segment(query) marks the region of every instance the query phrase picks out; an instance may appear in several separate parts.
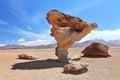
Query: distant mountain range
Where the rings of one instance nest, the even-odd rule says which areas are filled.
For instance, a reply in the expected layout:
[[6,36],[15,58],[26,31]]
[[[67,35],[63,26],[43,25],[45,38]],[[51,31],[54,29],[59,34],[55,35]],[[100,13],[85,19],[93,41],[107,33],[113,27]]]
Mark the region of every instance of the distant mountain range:
[[5,49],[41,49],[50,48],[54,48],[58,45],[54,44],[45,45],[33,46],[27,46],[14,44],[12,45],[10,45],[0,46],[0,50]]
[[[20,45],[12,44],[14,45],[10,45],[0,46],[0,49],[41,49],[50,48],[54,48],[58,45],[56,44],[42,45],[36,46],[28,46]],[[111,47],[115,47],[120,46],[120,40],[116,40],[105,42],[107,41],[101,40],[91,40],[87,41],[79,43],[75,43],[71,46],[72,48],[75,47],[84,47],[89,45],[94,42],[99,42],[107,45]]]
[[94,42],[99,42],[107,45],[108,46],[112,47],[117,46],[115,47],[120,46],[120,40],[116,40],[105,42],[107,41],[101,40],[89,40],[84,42],[78,43],[76,43],[71,46],[74,47],[84,47],[89,45]]

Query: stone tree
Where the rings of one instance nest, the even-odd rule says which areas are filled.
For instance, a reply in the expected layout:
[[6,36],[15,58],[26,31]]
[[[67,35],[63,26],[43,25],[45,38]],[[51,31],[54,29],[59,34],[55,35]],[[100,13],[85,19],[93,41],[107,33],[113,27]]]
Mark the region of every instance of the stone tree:
[[52,10],[47,13],[47,17],[46,18],[48,22],[52,25],[51,32],[51,36],[53,36],[57,42],[57,46],[58,45],[55,50],[55,53],[58,58],[58,61],[62,62],[67,61],[68,61],[68,56],[67,58],[68,53],[68,49],[71,45],[77,41],[81,40],[82,38],[88,34],[88,33],[96,28],[97,28],[97,24],[95,23],[89,23],[85,22],[81,19],[80,18],[71,16],[63,13],[56,10]]

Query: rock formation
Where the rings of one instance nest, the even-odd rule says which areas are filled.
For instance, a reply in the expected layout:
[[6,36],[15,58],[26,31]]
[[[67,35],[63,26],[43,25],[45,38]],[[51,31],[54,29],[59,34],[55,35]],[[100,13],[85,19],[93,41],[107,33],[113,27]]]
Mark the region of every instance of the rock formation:
[[18,59],[23,59],[34,60],[38,58],[25,54],[20,54],[19,56],[18,54]]
[[84,49],[81,53],[85,54],[82,56],[95,57],[106,57],[110,56],[108,53],[108,49],[110,48],[106,45],[98,42],[95,42],[93,43]]
[[73,63],[65,65],[64,68],[64,72],[67,73],[71,73],[78,72],[82,73],[88,70],[87,69],[87,68],[89,64],[85,62],[76,62],[78,63]]
[[71,16],[63,13],[56,10],[52,10],[47,13],[47,17],[46,18],[51,25],[52,25],[51,32],[51,36],[53,36],[57,42],[58,46],[57,46],[55,51],[56,51],[55,53],[58,58],[58,62],[59,61],[63,62],[68,60],[67,56],[68,54],[68,48],[75,42],[80,40],[85,36],[91,31],[96,28],[97,28],[97,24],[95,23],[87,23],[80,19],[81,18]]

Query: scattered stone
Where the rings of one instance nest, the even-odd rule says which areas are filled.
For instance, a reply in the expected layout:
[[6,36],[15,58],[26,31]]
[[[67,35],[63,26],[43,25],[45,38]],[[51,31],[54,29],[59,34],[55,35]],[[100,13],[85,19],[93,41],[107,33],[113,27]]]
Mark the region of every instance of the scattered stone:
[[87,68],[89,64],[85,62],[78,62],[76,63],[71,63],[64,66],[64,73],[73,73],[77,72],[82,73],[87,71]]
[[109,56],[108,51],[109,47],[107,45],[97,42],[95,42],[85,48],[81,53],[85,54],[82,56],[93,57],[109,57],[110,55]]
[[18,59],[23,59],[34,60],[38,58],[25,54],[20,54],[19,56],[18,54]]

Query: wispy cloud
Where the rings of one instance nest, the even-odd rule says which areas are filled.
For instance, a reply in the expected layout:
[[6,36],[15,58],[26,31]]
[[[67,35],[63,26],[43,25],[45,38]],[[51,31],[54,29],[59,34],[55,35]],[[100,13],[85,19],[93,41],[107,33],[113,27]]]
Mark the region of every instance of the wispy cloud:
[[32,27],[29,25],[27,25],[27,28],[30,30],[32,30]]
[[40,25],[41,23],[41,21],[43,18],[40,13],[35,14],[37,15],[31,16],[31,22],[32,22],[37,25]]
[[20,38],[20,40],[19,38],[17,42],[21,43],[25,42],[25,39],[24,38]]
[[31,37],[39,39],[40,38],[44,38],[44,36],[38,33],[37,33],[30,31],[26,30],[16,27],[15,27],[14,31],[11,31],[12,33],[21,35],[22,36],[27,37]]
[[[18,36],[25,37],[23,38],[21,38],[18,40],[17,41],[19,44],[29,46],[27,45],[31,46],[38,45],[43,45],[55,43],[55,42],[54,38],[50,36],[50,29],[48,29],[44,31],[41,32],[43,33],[37,33],[30,31],[26,30],[16,27],[11,31],[12,30],[3,30],[5,31],[13,34],[17,34]],[[25,38],[28,38],[32,39],[34,41],[25,41]]]
[[[50,29],[48,29],[44,31],[43,31],[40,33],[38,33],[31,31],[20,28],[16,27],[13,27],[12,30],[1,29],[0,27],[0,31],[5,32],[11,33],[14,34],[18,34],[15,36],[20,36],[34,39],[42,39],[51,38],[49,37],[50,33]],[[46,38],[46,36],[47,36],[47,37]]]
[[119,38],[120,34],[120,29],[116,29],[114,30],[100,30],[102,31],[99,30],[93,31],[85,37],[79,42],[81,42],[89,40],[101,39],[105,41],[116,40],[120,40],[120,36]]
[[5,44],[0,44],[0,46],[5,46]]
[[[21,25],[22,23],[26,24],[39,25],[40,23],[41,18],[40,14],[38,14],[40,15],[36,14],[35,13],[37,13],[37,10],[36,12],[32,11],[34,12],[29,13],[29,10],[27,9],[26,8],[29,2],[27,2],[24,0],[20,0],[16,1],[12,0],[7,0],[7,1],[6,5],[9,10],[15,17],[21,21]],[[27,29],[31,30],[31,28],[28,26],[26,26],[30,28]],[[34,13],[34,14],[32,14],[31,16],[31,13]]]
[[0,20],[0,25],[4,25],[8,24],[8,23],[2,20]]
[[[89,1],[83,1],[83,3],[80,2],[82,1],[75,1],[77,2],[73,4],[72,7],[73,8],[69,8],[71,9],[67,11],[67,13],[74,14],[76,14],[80,12],[85,11],[100,5],[101,4],[107,1],[108,0],[93,0]],[[75,4],[75,5],[74,6],[74,4]]]
[[20,43],[19,44],[19,45],[32,46],[42,45],[46,45],[55,43],[55,41],[53,40],[35,40],[33,41],[28,41]]

